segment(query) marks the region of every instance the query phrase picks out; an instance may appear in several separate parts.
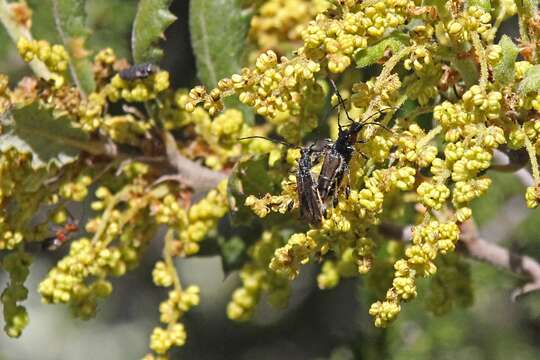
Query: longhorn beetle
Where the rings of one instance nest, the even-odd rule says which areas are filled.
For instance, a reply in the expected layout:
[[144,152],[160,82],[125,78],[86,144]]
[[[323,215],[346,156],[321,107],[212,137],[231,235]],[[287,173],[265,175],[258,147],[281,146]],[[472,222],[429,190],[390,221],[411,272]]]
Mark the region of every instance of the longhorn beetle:
[[311,171],[313,165],[313,161],[317,161],[323,153],[329,150],[332,143],[329,139],[319,140],[309,146],[299,147],[290,144],[283,141],[271,139],[261,136],[250,136],[238,139],[241,140],[255,138],[259,138],[279,143],[292,148],[299,148],[301,153],[298,163],[298,168],[296,173],[297,187],[297,193],[298,197],[300,214],[301,218],[307,221],[311,225],[317,227],[321,225],[322,219],[326,212],[326,208],[322,200]]
[[[350,117],[345,109],[346,116],[351,123],[348,129],[344,129],[340,123],[338,114],[338,124],[339,130],[337,139],[326,152],[318,179],[317,188],[322,201],[324,204],[331,196],[335,207],[337,199],[336,193],[342,182],[345,174],[348,174],[350,161],[355,150],[354,146],[357,142],[358,133],[367,125],[377,125],[391,132],[388,128],[381,124],[376,122],[354,122]],[[338,98],[340,104],[344,109],[344,101],[339,92],[333,80],[329,79]],[[348,184],[345,190],[347,198],[351,189]]]

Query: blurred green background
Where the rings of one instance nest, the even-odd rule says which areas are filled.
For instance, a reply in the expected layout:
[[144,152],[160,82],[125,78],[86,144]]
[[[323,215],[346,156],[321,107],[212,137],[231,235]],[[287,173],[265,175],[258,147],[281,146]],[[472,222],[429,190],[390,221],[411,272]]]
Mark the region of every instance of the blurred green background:
[[[436,317],[426,311],[424,302],[429,292],[426,282],[422,283],[418,299],[406,305],[396,323],[387,330],[375,329],[367,312],[370,296],[358,280],[344,280],[336,290],[320,291],[316,286],[317,265],[307,266],[294,284],[290,307],[284,311],[275,311],[263,300],[253,321],[245,324],[236,324],[226,319],[225,308],[231,293],[239,283],[236,273],[224,278],[219,257],[177,260],[183,283],[201,286],[201,305],[187,315],[185,321],[188,338],[186,346],[174,352],[172,358],[193,359],[336,359],[540,359],[540,294],[532,294],[514,304],[509,297],[519,279],[485,264],[470,262],[475,299],[473,306]],[[30,315],[30,324],[20,339],[10,339],[0,331],[0,360],[53,359],[141,359],[147,351],[149,334],[159,319],[158,304],[167,294],[152,284],[151,269],[159,254],[160,244],[156,244],[141,267],[116,281],[113,295],[100,305],[97,318],[86,322],[71,318],[68,309],[60,306],[42,305],[37,294],[37,284],[67,249],[35,259],[29,283],[30,297],[26,304]],[[526,210],[523,198],[524,188],[512,174],[490,174],[495,181],[487,196],[473,204],[476,218],[486,238],[540,259],[539,212]],[[113,47],[119,55],[128,57],[131,22],[135,13],[136,0],[88,0],[89,21],[93,32],[88,45],[94,51],[106,47]],[[172,10],[179,20],[167,30],[165,46],[166,57],[161,65],[171,72],[174,87],[187,87],[196,83],[194,61],[189,42],[187,1],[173,1]],[[0,72],[8,73],[15,81],[29,72],[4,31],[0,28]],[[45,0],[27,0],[34,10],[34,37],[55,41],[50,2]],[[0,272],[0,287],[6,286],[6,276]]]

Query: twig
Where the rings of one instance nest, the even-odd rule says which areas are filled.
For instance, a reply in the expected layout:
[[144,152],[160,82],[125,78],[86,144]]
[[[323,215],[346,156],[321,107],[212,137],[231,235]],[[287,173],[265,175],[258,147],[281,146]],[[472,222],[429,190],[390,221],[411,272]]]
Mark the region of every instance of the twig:
[[[111,141],[95,141],[84,144],[78,143],[74,145],[94,156],[102,156],[125,162],[134,161],[144,162],[153,164],[164,173],[157,183],[168,180],[173,180],[178,181],[192,188],[197,192],[204,192],[213,189],[223,180],[228,176],[226,174],[214,171],[182,156],[178,150],[175,139],[166,129],[162,135],[166,150],[166,157],[146,157],[121,151],[115,143]],[[174,173],[167,173],[168,169],[176,172]]]
[[512,197],[501,206],[499,207],[496,215],[491,218],[489,222],[482,226],[479,231],[481,237],[487,239],[493,243],[499,243],[509,238],[515,230],[530,214],[529,210],[526,206],[524,195],[520,194]]
[[514,174],[520,181],[524,186],[529,187],[534,185],[534,179],[531,174],[525,167],[529,159],[526,152],[522,151],[516,152],[512,152],[508,154],[502,151],[495,149],[493,156],[494,163],[489,169],[489,170],[501,172],[514,172]]
[[[478,232],[474,223],[470,219],[461,225],[460,245],[459,250],[472,259],[484,262],[512,273],[520,277],[526,278],[528,282],[516,290],[512,294],[512,299],[515,300],[521,296],[540,289],[540,263],[536,260],[528,256],[516,254],[509,249],[492,242],[487,241],[479,236]],[[410,242],[412,233],[410,230],[412,226],[402,226],[386,223],[379,226],[379,230],[382,234],[404,242]]]
[[394,239],[399,240],[403,242],[410,242],[412,237],[412,230],[413,226],[411,225],[404,226],[390,223],[383,223],[379,225],[379,229],[380,233]]
[[177,147],[176,141],[170,132],[163,129],[162,138],[166,149],[166,153],[169,164],[176,170],[178,178],[185,184],[197,191],[206,191],[214,188],[223,180],[227,177],[225,174],[213,171],[190,160],[181,155]]
[[466,254],[474,259],[485,262],[502,269],[506,270],[519,276],[525,276],[529,281],[521,287],[515,290],[512,294],[512,299],[515,300],[521,296],[536,290],[540,290],[540,265],[537,260],[525,255],[517,254],[497,244],[486,241],[480,237],[473,221],[469,220],[461,225],[461,234],[460,241],[464,246]]

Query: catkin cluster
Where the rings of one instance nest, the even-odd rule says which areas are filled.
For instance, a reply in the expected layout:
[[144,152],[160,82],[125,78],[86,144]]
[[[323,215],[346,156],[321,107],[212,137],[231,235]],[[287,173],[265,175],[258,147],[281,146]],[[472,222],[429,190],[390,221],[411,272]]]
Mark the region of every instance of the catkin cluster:
[[[62,237],[69,249],[38,286],[44,302],[68,304],[77,317],[94,317],[99,299],[109,296],[113,290],[111,279],[137,267],[160,226],[166,229],[162,260],[157,261],[151,275],[156,286],[168,288],[167,298],[159,306],[160,324],[151,332],[149,359],[165,359],[172,348],[184,345],[187,338],[183,315],[199,304],[202,291],[197,285],[182,286],[175,261],[200,253],[201,245],[227,215],[243,217],[245,224],[256,222],[263,232],[254,232],[239,273],[241,286],[233,292],[226,311],[231,320],[247,321],[265,296],[273,306],[286,306],[291,283],[308,263],[322,263],[316,280],[320,289],[336,288],[342,278],[368,275],[368,287],[377,291],[386,286],[369,310],[376,326],[385,327],[397,318],[403,304],[419,296],[418,278],[430,278],[431,294],[427,299],[429,310],[441,314],[457,304],[468,305],[472,299],[468,269],[455,253],[463,223],[473,219],[472,203],[490,189],[495,151],[530,161],[534,184],[523,192],[530,209],[540,205],[540,172],[536,155],[540,149],[540,70],[537,59],[537,10],[515,1],[423,2],[408,0],[333,0],[264,0],[251,21],[250,37],[255,48],[242,70],[218,81],[214,88],[170,89],[169,73],[154,65],[147,74],[126,76],[131,65],[108,48],[97,52],[91,62],[94,88],[86,93],[69,81],[70,54],[63,46],[40,40],[17,39],[18,52],[26,62],[40,61],[51,75],[49,81],[28,77],[12,88],[6,75],[0,74],[0,136],[14,135],[17,111],[34,104],[36,113],[48,115],[61,130],[80,131],[81,139],[63,139],[66,149],[40,168],[44,155],[26,143],[0,147],[0,265],[9,275],[9,282],[1,297],[8,336],[19,337],[29,318],[21,302],[28,296],[24,285],[32,259],[27,249],[51,235]],[[87,234],[72,236],[49,229],[50,222],[66,226],[68,204],[89,202],[93,214],[83,227]],[[212,170],[227,178],[206,193],[196,193],[198,182],[184,182],[186,173],[170,175],[179,163],[190,165],[197,173]],[[321,199],[320,178],[331,149],[341,156],[335,175],[328,200]],[[494,43],[500,24],[517,13],[520,17],[520,46],[507,36]],[[302,191],[313,197],[322,219],[319,226],[299,218],[306,204],[301,201]],[[301,148],[308,149],[319,140],[325,140],[328,147],[311,152],[309,169],[300,168]],[[235,95],[254,115],[255,121],[241,111],[224,105],[226,99]],[[53,208],[43,221],[35,218],[43,204]],[[299,175],[312,182],[314,186],[302,190]],[[336,146],[354,132],[345,150]],[[30,12],[18,20],[28,28]],[[411,224],[395,235],[404,222]],[[67,153],[77,153],[69,162]],[[168,136],[177,141],[167,145]]]
[[[495,23],[490,10],[477,6],[420,6],[413,2],[401,1],[360,2],[343,1],[319,15],[302,30],[302,45],[294,57],[278,62],[273,53],[260,56],[254,68],[260,69],[261,60],[265,62],[264,72],[279,71],[285,64],[312,60],[320,66],[312,72],[314,79],[327,73],[342,73],[356,61],[367,61],[355,57],[374,43],[394,29],[416,19],[405,39],[395,38],[387,42],[386,52],[381,51],[378,56],[387,60],[379,74],[363,81],[345,79],[342,94],[349,94],[350,102],[341,103],[333,99],[332,104],[347,112],[349,121],[379,122],[383,125],[392,124],[386,131],[376,126],[368,126],[358,134],[361,139],[350,163],[347,184],[338,184],[336,206],[328,206],[321,227],[293,234],[283,246],[276,248],[269,264],[270,270],[293,280],[305,264],[331,253],[333,257],[324,261],[318,280],[320,288],[332,288],[345,276],[357,276],[370,271],[384,235],[378,227],[394,220],[398,213],[393,205],[412,200],[418,204],[419,222],[413,226],[412,244],[405,246],[403,257],[395,260],[392,283],[384,300],[374,303],[370,311],[376,326],[387,326],[400,312],[402,302],[416,298],[416,277],[432,277],[438,271],[435,262],[438,256],[453,252],[460,235],[459,224],[472,218],[471,202],[485,194],[492,181],[486,172],[492,165],[493,153],[503,145],[527,152],[533,160],[538,147],[537,117],[538,89],[527,82],[527,74],[534,77],[534,64],[528,61],[516,61],[516,52],[512,53],[504,39],[498,44],[493,43],[496,29],[504,19],[516,12],[515,4],[499,4],[499,17]],[[244,203],[263,219],[271,213],[296,212],[300,204],[294,200],[296,188],[293,167],[287,181],[282,181],[282,193],[250,194]],[[186,105],[190,112],[199,101],[209,110],[213,101],[234,93],[274,124],[267,107],[259,112],[259,101],[252,102],[240,91],[214,91],[215,98],[200,87],[191,91],[192,102]],[[529,207],[538,206],[540,178],[535,178],[537,184],[525,191]],[[428,130],[415,121],[424,113],[432,114],[433,125]],[[433,310],[442,312],[451,303],[440,301],[440,297],[431,297]],[[407,103],[417,103],[422,107],[412,111],[403,110],[396,116],[395,108],[406,107]],[[270,100],[287,93],[274,86]],[[467,287],[461,284],[452,296],[468,293]],[[312,170],[315,183],[320,169],[316,163]],[[340,116],[329,118],[332,129]],[[351,187],[350,194],[343,194],[345,185]],[[477,66],[472,74],[464,67]],[[257,91],[258,96],[268,96],[266,91]],[[525,111],[529,116],[521,118]]]

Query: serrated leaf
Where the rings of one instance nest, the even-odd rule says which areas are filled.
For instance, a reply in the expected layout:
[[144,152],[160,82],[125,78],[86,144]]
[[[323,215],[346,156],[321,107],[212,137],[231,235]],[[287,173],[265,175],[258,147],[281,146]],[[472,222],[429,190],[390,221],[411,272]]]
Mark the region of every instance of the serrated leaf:
[[540,65],[535,65],[527,70],[523,79],[520,83],[518,87],[518,92],[523,95],[526,95],[527,93],[534,92],[540,90]]
[[[243,9],[241,0],[198,0],[190,2],[189,24],[192,44],[196,60],[198,77],[205,86],[209,88],[215,87],[219,80],[239,72],[245,59],[246,42],[249,26],[253,11],[249,9]],[[250,109],[235,99],[227,99],[226,106],[240,109],[244,115],[245,122],[252,123],[254,116]]]
[[241,69],[246,47],[246,41],[252,11],[242,9],[240,0],[199,0],[190,2],[190,32],[197,65],[198,76],[205,86],[210,88],[215,87],[220,79],[230,76]]
[[406,34],[402,33],[395,32],[386,38],[371,46],[365,49],[363,49],[355,53],[354,57],[358,68],[366,67],[375,63],[384,56],[385,51],[389,49],[395,54],[405,47],[409,43],[409,38]]
[[168,10],[173,0],[140,0],[133,26],[131,44],[132,42],[132,55],[135,63],[141,63],[148,62],[155,63],[159,62],[163,55],[163,51],[158,45],[159,41],[164,38],[164,31],[178,18]]
[[502,84],[507,85],[513,82],[515,74],[515,62],[520,49],[516,46],[513,42],[507,35],[503,35],[499,43],[502,49],[502,58],[499,64],[494,67],[494,76],[495,80]]
[[77,144],[83,144],[88,140],[88,136],[80,129],[73,127],[71,122],[67,117],[55,118],[50,110],[40,109],[36,103],[23,108],[14,110],[1,116],[0,123],[2,130],[0,137],[0,151],[6,151],[10,148],[14,148],[21,152],[32,154],[32,168],[37,169],[54,165],[61,167],[74,161],[78,158],[81,147]]
[[85,0],[52,0],[53,12],[55,20],[56,28],[70,56],[69,64],[71,76],[73,81],[82,92],[86,94],[91,93],[95,88],[95,83],[93,75],[92,64],[87,56],[87,52],[84,48],[85,40],[89,33],[86,23]]

